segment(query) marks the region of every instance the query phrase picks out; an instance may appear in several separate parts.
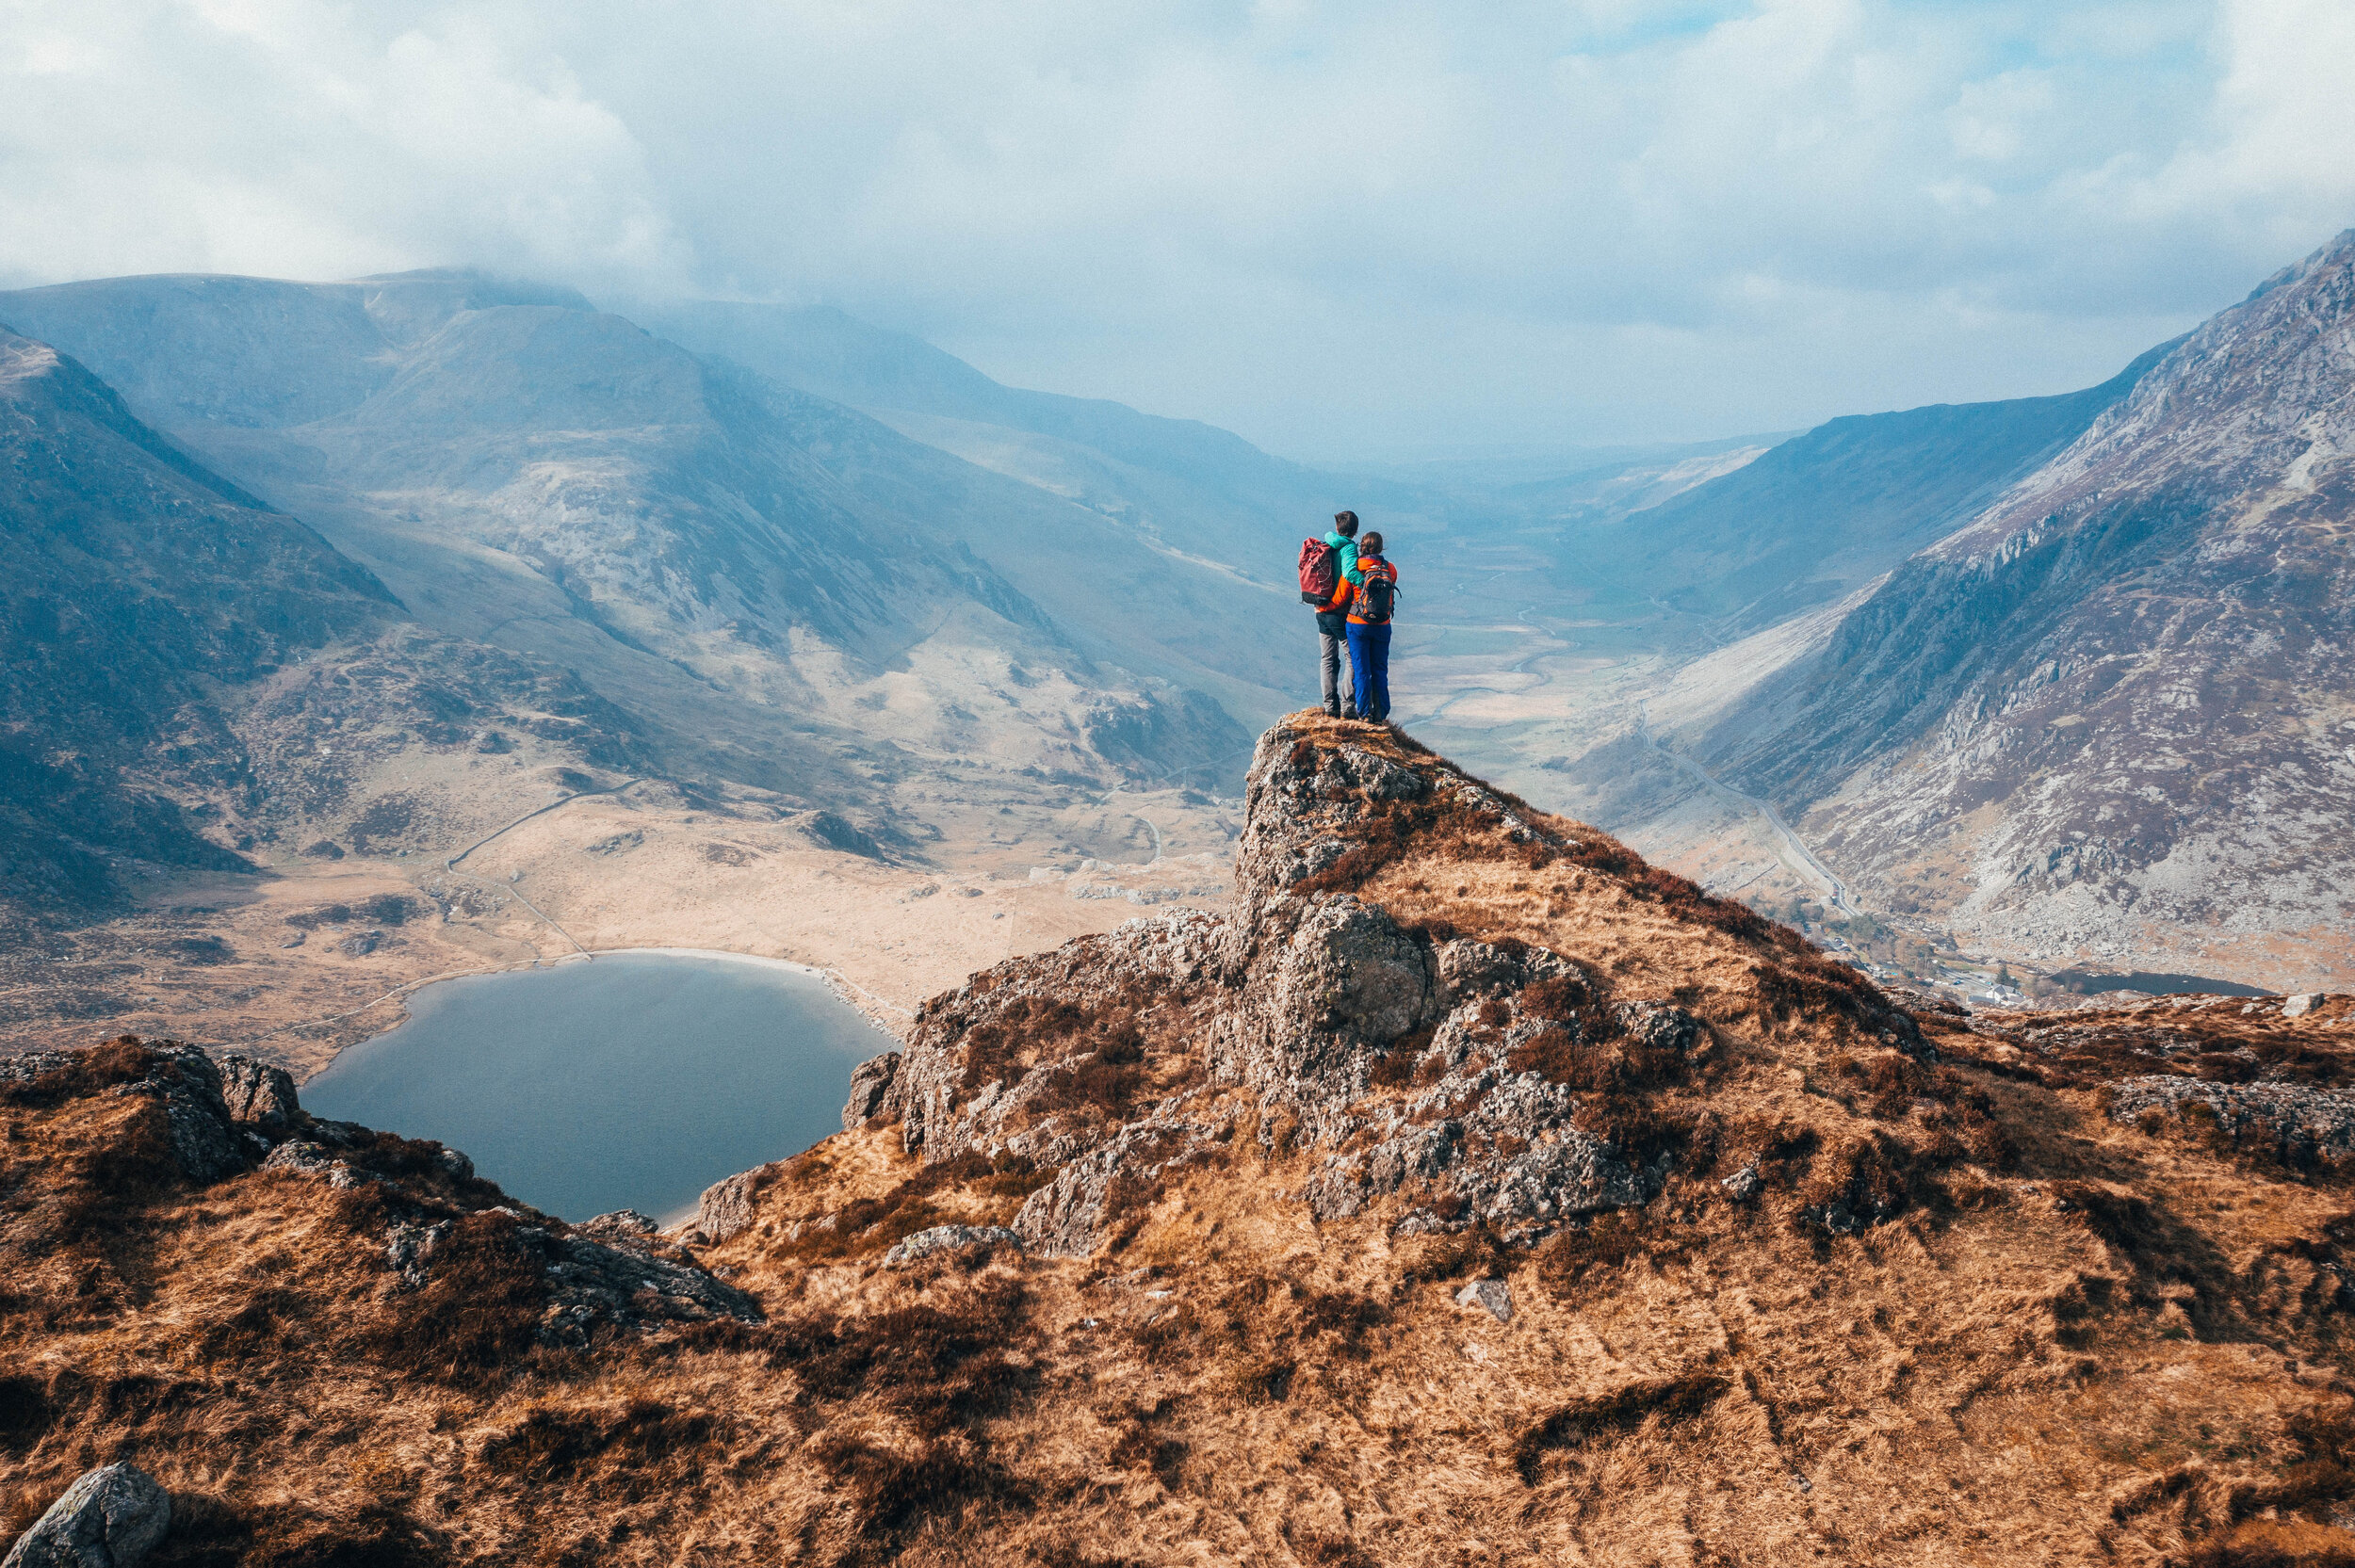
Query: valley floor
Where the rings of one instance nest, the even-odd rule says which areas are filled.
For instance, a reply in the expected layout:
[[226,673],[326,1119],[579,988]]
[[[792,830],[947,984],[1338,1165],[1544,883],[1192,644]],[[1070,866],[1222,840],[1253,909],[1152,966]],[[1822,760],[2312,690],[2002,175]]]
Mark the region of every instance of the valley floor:
[[1221,907],[1227,894],[1229,829],[1217,804],[1173,791],[1093,798],[1038,821],[1001,818],[974,842],[943,846],[932,866],[888,864],[815,846],[804,832],[754,813],[734,816],[663,797],[659,790],[583,797],[515,825],[448,866],[447,855],[359,856],[331,862],[281,854],[267,872],[156,881],[135,913],[72,931],[23,929],[0,946],[0,1053],[126,1032],[243,1048],[308,1077],[349,1045],[399,1024],[407,994],[434,979],[560,962],[615,948],[699,948],[788,960],[826,971],[853,1003],[896,1032],[922,999],[999,961],[1114,926],[1154,903]]

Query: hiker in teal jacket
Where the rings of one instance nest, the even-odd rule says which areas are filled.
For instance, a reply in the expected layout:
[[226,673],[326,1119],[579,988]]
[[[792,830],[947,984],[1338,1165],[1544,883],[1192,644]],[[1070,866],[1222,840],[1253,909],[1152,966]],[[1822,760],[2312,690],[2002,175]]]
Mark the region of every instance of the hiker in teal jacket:
[[1351,588],[1360,582],[1356,541],[1360,524],[1354,510],[1343,510],[1335,514],[1334,528],[1324,535],[1324,542],[1336,550],[1339,571],[1333,600],[1317,606],[1316,620],[1321,642],[1321,672],[1323,705],[1328,716],[1339,718],[1354,707],[1354,687],[1343,687],[1347,628],[1345,606]]

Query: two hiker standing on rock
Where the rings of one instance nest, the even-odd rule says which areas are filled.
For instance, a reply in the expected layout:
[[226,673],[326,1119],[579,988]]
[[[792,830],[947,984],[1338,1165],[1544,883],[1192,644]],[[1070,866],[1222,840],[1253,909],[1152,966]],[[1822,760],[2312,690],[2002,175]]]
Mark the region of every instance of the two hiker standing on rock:
[[[1321,645],[1321,680],[1324,709],[1330,717],[1386,723],[1389,709],[1388,658],[1397,584],[1397,569],[1383,557],[1383,537],[1376,531],[1358,537],[1359,521],[1352,509],[1335,515],[1334,527],[1320,539],[1304,540],[1298,563],[1302,599],[1315,608]],[[1345,691],[1340,681],[1341,658],[1346,649],[1350,676]]]

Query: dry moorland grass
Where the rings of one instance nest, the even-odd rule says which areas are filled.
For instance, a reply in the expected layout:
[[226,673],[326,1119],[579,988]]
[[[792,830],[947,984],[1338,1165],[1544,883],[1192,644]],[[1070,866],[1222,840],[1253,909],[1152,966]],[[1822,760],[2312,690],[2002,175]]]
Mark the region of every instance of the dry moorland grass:
[[[73,1082],[13,1094],[0,1120],[0,1528],[19,1528],[87,1465],[134,1458],[173,1490],[182,1520],[157,1561],[172,1564],[978,1562],[2201,1563],[2355,1563],[2355,1405],[2343,1334],[2355,1221],[2343,1172],[2282,1164],[2196,1124],[2112,1122],[2103,1085],[2155,1071],[2341,1082],[2354,1008],[2341,998],[2296,1022],[2221,1010],[2070,1017],[2074,1035],[2033,1039],[1938,1012],[1920,1015],[1942,1059],[1923,1063],[1883,1043],[1886,1004],[1850,972],[1577,825],[1523,815],[1576,847],[1567,854],[1441,810],[1387,802],[1320,884],[1379,903],[1422,932],[1547,946],[1588,982],[1519,998],[1539,1019],[1629,1000],[1675,1000],[1707,1026],[1694,1050],[1669,1057],[1601,1027],[1539,1033],[1508,1063],[1579,1088],[1583,1126],[1675,1165],[1659,1197],[1515,1247],[1477,1223],[1453,1234],[1394,1235],[1404,1195],[1319,1226],[1296,1196],[1320,1158],[1238,1090],[1204,1080],[1197,1040],[1216,989],[1144,986],[968,1042],[967,1088],[1014,1065],[1063,1062],[1058,1111],[1113,1121],[1178,1088],[1231,1119],[1217,1153],[1136,1189],[1098,1254],[1056,1262],[990,1253],[886,1269],[884,1251],[930,1224],[1004,1222],[1048,1174],[1011,1156],[915,1161],[890,1125],[844,1134],[765,1172],[753,1227],[700,1257],[762,1303],[768,1321],[696,1324],[555,1350],[534,1335],[548,1286],[505,1244],[510,1220],[390,1142],[365,1156],[391,1189],[254,1172],[194,1190],[173,1174],[154,1101],[106,1092],[138,1064],[95,1052]],[[406,1289],[384,1255],[384,1189],[455,1220],[428,1285]],[[1389,734],[1297,719],[1300,744],[1370,748],[1426,772],[1442,765]],[[1511,1322],[1454,1300],[1470,1279],[1508,1284]],[[1404,1043],[1368,1103],[1421,1093]],[[2216,1048],[2148,1056],[2155,1028]],[[1746,1168],[1762,1188],[1745,1202],[1721,1184]]]

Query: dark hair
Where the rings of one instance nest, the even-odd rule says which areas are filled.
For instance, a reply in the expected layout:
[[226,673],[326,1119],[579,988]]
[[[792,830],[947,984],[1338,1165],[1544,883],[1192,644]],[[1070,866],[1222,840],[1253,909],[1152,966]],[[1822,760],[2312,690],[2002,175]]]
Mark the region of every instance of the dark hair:
[[1373,531],[1366,534],[1359,543],[1359,555],[1380,555],[1383,548],[1383,535],[1378,531]]
[[1334,515],[1335,529],[1345,537],[1354,537],[1356,533],[1360,523],[1354,510],[1343,509]]

